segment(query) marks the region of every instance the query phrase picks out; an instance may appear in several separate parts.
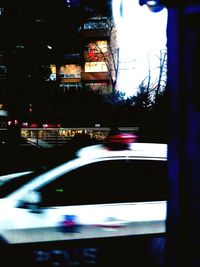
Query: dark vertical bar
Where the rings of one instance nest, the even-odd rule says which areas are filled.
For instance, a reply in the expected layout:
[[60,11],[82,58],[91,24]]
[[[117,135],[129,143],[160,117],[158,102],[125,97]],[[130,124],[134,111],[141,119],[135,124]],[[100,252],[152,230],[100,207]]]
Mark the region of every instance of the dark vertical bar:
[[167,231],[167,262],[169,267],[195,267],[200,266],[200,107],[199,89],[200,67],[200,14],[198,6],[187,6],[167,9],[169,13],[167,34],[168,36],[168,84],[170,100],[169,105],[169,146],[168,157],[170,192],[168,204]]
[[179,160],[180,138],[179,140],[180,134],[179,115],[180,109],[179,93],[180,91],[180,35],[180,14],[179,10],[171,7],[168,11],[167,36],[168,64],[168,72],[167,87],[169,95],[169,110],[168,114],[169,124],[168,157],[169,188],[170,190],[169,195],[167,215],[167,243],[166,250],[167,266],[174,267],[178,267],[179,251],[180,230],[179,226],[180,214],[179,182],[180,164]]

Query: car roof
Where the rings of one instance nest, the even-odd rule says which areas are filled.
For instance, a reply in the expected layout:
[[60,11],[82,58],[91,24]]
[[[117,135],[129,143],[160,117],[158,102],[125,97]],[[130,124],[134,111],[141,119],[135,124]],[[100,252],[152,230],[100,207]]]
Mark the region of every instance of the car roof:
[[150,158],[161,158],[166,159],[167,157],[167,144],[153,143],[141,143],[137,142],[139,143],[131,143],[128,148],[120,150],[121,149],[112,149],[103,144],[99,144],[82,148],[78,150],[76,154],[78,158],[91,159],[113,157],[121,157]]

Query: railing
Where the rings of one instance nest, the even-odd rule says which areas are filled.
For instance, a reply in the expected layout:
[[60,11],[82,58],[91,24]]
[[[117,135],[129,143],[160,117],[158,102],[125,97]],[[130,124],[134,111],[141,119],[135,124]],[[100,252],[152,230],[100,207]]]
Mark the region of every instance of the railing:
[[[26,140],[20,144],[26,146],[36,145],[37,146],[47,148],[52,147],[62,147],[68,145],[74,137],[83,133],[89,135],[92,139],[98,142],[103,142],[108,135],[110,131],[110,127],[90,127],[86,128],[82,127],[72,128],[31,128],[25,127],[21,129],[21,137]],[[119,127],[118,129],[122,132],[132,133],[136,133],[140,129],[137,127]],[[6,136],[11,136],[6,134],[7,128],[0,128],[0,134],[1,140],[4,144],[4,138],[7,139]],[[74,141],[79,140],[75,138]]]
[[[102,141],[108,136],[110,129],[109,127],[96,127],[84,128],[80,127],[82,128],[22,128],[21,131],[21,136],[32,142],[36,144],[40,145],[41,141],[45,142],[51,146],[54,147],[61,147],[67,145],[72,139],[75,135],[83,133],[88,134],[91,138],[95,138],[96,140],[101,142]],[[119,127],[119,130],[123,132],[136,132],[140,129],[137,127]],[[45,145],[44,142],[43,145]]]

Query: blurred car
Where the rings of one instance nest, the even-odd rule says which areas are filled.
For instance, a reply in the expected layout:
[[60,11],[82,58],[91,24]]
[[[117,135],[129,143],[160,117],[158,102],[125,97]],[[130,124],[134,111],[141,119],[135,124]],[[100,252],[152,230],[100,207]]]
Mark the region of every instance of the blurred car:
[[[58,242],[64,246],[70,242],[92,242],[92,247],[81,249],[81,259],[79,253],[72,257],[79,265],[98,261],[96,242],[100,240],[110,240],[114,238],[125,238],[143,236],[163,236],[166,231],[165,227],[167,198],[167,144],[136,143],[129,137],[123,134],[121,142],[119,136],[117,141],[113,139],[107,142],[79,149],[75,158],[40,174],[33,172],[11,179],[4,185],[0,186],[0,209],[1,213],[0,228],[0,235],[2,244],[16,245],[23,249],[25,245],[33,248],[31,256],[35,264],[47,264],[51,257],[57,257],[58,266],[67,266],[71,264],[71,256],[67,257],[69,249],[56,256],[54,247],[56,243],[56,250],[61,251],[57,248]],[[47,250],[47,243],[52,249]],[[21,254],[17,253],[18,260]]]

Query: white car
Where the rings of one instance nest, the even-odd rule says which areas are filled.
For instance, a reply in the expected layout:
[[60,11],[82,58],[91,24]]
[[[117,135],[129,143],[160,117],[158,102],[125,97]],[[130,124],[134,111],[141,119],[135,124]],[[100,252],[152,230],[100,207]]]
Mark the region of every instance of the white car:
[[25,176],[34,172],[35,171],[29,170],[25,171],[17,172],[14,173],[4,174],[0,176],[0,186],[1,186],[5,183],[6,183],[12,179],[15,179],[22,176]]
[[0,238],[8,244],[32,244],[46,242],[77,240],[93,240],[117,237],[125,237],[143,235],[161,235],[165,233],[167,194],[167,144],[139,143],[130,143],[126,149],[114,149],[104,144],[95,145],[83,148],[78,151],[77,157],[37,176],[34,172],[10,180],[7,184],[0,187],[0,210],[1,214],[0,225]]

